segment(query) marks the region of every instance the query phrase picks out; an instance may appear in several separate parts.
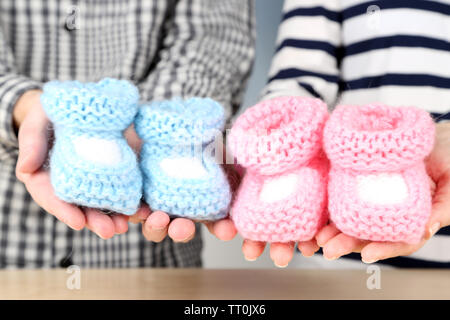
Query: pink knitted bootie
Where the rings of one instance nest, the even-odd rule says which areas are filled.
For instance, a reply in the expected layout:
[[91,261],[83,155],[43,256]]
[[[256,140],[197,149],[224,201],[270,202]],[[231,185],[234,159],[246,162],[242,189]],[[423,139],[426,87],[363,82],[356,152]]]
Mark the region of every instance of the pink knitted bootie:
[[236,121],[228,137],[229,146],[238,163],[247,169],[231,208],[231,216],[238,231],[244,238],[257,241],[274,242],[305,241],[311,239],[327,220],[326,205],[326,181],[328,172],[328,162],[321,148],[323,130],[328,114],[326,104],[317,99],[294,97],[280,97],[260,103],[245,111]]
[[430,186],[423,159],[430,153],[434,143],[434,123],[427,112],[413,107],[392,107],[375,104],[363,106],[338,106],[331,115],[324,129],[324,148],[331,164],[328,188],[328,208],[331,219],[342,232],[357,238],[375,241],[387,241],[417,243],[422,239],[431,210]]

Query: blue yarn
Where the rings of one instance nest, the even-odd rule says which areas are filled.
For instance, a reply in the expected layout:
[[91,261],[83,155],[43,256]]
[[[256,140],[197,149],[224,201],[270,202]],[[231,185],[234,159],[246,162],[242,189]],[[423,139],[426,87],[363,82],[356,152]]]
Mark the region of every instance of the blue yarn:
[[79,129],[86,129],[90,131],[121,131],[126,129],[132,122],[138,109],[139,92],[137,88],[128,81],[106,78],[97,83],[84,83],[77,81],[53,81],[47,82],[44,86],[44,93],[42,99],[45,111],[53,123],[59,126],[69,127]]
[[[135,121],[135,127],[138,134],[144,141],[141,152],[141,168],[144,179],[144,196],[146,201],[153,210],[160,210],[166,212],[171,216],[184,217],[196,220],[216,220],[224,218],[228,213],[228,209],[231,199],[231,193],[228,181],[222,169],[216,162],[213,155],[208,155],[205,149],[222,130],[225,122],[223,107],[212,99],[206,98],[192,98],[185,100],[178,99],[154,102],[141,106]],[[198,178],[184,178],[172,177],[162,170],[160,164],[163,159],[174,159],[183,157],[196,158],[201,161],[204,168],[208,174],[204,177]]]
[[[50,172],[51,182],[57,196],[64,201],[82,206],[101,209],[131,215],[137,211],[142,195],[142,177],[135,154],[128,145],[122,133],[132,122],[138,110],[139,93],[136,87],[127,81],[107,78],[97,83],[83,83],[76,81],[52,81],[45,84],[41,102],[47,115],[54,125],[55,137],[55,143],[50,154]],[[107,165],[91,162],[79,156],[74,147],[73,140],[78,137],[95,138],[114,141],[120,151],[121,159],[117,164]]]

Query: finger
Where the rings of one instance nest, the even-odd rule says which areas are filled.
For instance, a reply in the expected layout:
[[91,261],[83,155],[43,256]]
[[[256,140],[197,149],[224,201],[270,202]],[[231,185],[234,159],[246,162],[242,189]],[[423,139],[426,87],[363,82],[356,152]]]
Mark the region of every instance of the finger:
[[122,234],[128,231],[128,218],[130,217],[123,215],[112,215],[111,218],[114,224],[115,230],[115,234]]
[[153,230],[161,230],[168,227],[170,222],[170,218],[168,214],[164,212],[160,211],[156,211],[152,213],[151,213],[147,219],[146,220],[146,221]]
[[360,252],[364,246],[368,244],[370,241],[360,240],[342,233],[340,233],[333,238],[326,242],[326,243],[323,247],[323,254],[324,258],[329,260],[333,260],[337,259],[342,256],[354,252]]
[[207,228],[210,233],[214,235],[215,235],[214,228],[213,230],[214,224],[214,223],[210,221],[206,221],[202,223],[207,227]]
[[363,262],[368,263],[373,263],[377,261],[394,257],[400,256],[404,256],[409,255],[421,248],[424,244],[426,240],[422,240],[419,244],[409,244],[398,242],[399,243],[391,242],[373,242],[364,247],[361,251],[361,257]]
[[141,206],[135,214],[129,217],[128,221],[135,224],[143,222],[145,222],[151,213],[151,211],[147,204],[142,204]]
[[46,211],[70,227],[76,230],[80,230],[84,228],[86,224],[86,217],[82,210],[76,206],[65,202],[59,199],[55,194],[52,186],[50,182],[50,177],[47,171],[39,171],[26,177],[25,184],[28,191],[36,203]]
[[430,188],[430,192],[432,196],[433,197],[434,197],[436,190],[437,186],[434,180],[428,175],[427,177],[429,182]]
[[266,243],[264,242],[256,241],[245,239],[244,239],[242,247],[242,251],[246,260],[250,261],[254,261],[263,253]]
[[137,134],[134,127],[134,125],[133,123],[130,127],[125,130],[124,135],[129,145],[135,152],[139,154],[142,146],[142,141]]
[[169,226],[168,233],[169,237],[173,239],[176,242],[187,242],[191,240],[195,235],[195,226],[194,222],[188,219],[182,218],[176,218],[171,222]]
[[272,243],[270,247],[270,256],[276,266],[282,268],[286,267],[291,260],[292,260],[295,246],[295,242],[290,242],[288,243]]
[[337,234],[341,233],[339,229],[338,230],[334,223],[329,223],[331,224],[327,225],[320,230],[315,236],[317,244],[321,247],[323,247],[330,239],[334,238]]
[[18,136],[19,152],[18,160],[16,170],[17,177],[22,181],[22,176],[25,174],[33,173],[41,167],[45,160],[48,152],[49,121],[40,105],[39,107],[32,108],[20,127]]
[[310,257],[314,255],[320,248],[315,239],[312,239],[312,240],[300,242],[298,242],[297,246],[300,251],[301,251],[302,255],[306,257]]
[[212,222],[206,222],[205,224],[208,228],[209,231],[219,239],[223,241],[228,241],[233,239],[237,233],[237,231],[235,227],[233,222],[228,218],[226,218],[221,220]]
[[161,242],[166,237],[168,233],[168,229],[170,221],[170,217],[165,213],[160,211],[156,211],[151,213],[143,225],[143,233],[147,240],[155,242]]
[[425,234],[425,239],[429,239],[441,228],[450,225],[450,175],[446,174],[440,177],[440,179],[437,184],[435,194],[433,198],[433,202],[431,215],[428,222]]
[[113,221],[111,217],[99,211],[94,209],[89,208],[85,210],[86,220],[86,224],[87,228],[96,234],[103,239],[109,239],[115,235],[115,226]]
[[164,240],[168,233],[168,226],[164,228],[156,230],[152,229],[150,225],[151,224],[145,223],[142,226],[142,231],[145,238],[149,241],[156,242],[160,242]]

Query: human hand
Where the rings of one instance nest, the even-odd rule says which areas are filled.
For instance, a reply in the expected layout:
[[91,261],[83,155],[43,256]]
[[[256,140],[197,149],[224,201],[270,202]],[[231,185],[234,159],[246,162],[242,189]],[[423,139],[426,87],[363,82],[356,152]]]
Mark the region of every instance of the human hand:
[[[156,211],[152,212],[148,206],[144,205],[145,209],[130,217],[130,223],[142,223],[142,233],[148,241],[161,242],[168,236],[174,241],[184,243],[191,241],[194,237],[196,231],[195,222],[201,222],[206,226],[210,233],[216,236],[219,240],[226,241],[233,239],[237,232],[232,221],[229,217],[216,221],[195,221],[185,218],[177,218],[171,219],[167,213],[160,211]],[[233,165],[228,164],[224,164],[223,167],[229,180],[232,191],[238,186],[239,176],[235,170]],[[138,147],[134,150],[140,150],[141,142],[133,127],[125,133],[125,135],[130,145]]]
[[[315,239],[310,239],[312,240],[300,242],[278,243],[270,243],[270,257],[273,261],[276,266],[282,268],[286,267],[293,257],[296,245],[299,250],[305,257],[309,257],[313,256],[315,252],[319,250],[320,247],[317,244]],[[263,252],[267,243],[263,242],[255,241],[244,239],[242,247],[242,251],[247,261],[253,261],[257,259]]]
[[212,222],[206,221],[195,221],[185,218],[177,218],[171,219],[167,213],[160,211],[155,211],[153,212],[145,205],[146,210],[141,210],[136,214],[130,217],[130,223],[142,223],[142,233],[148,241],[159,242],[163,241],[167,235],[174,241],[177,242],[186,243],[190,241],[194,238],[196,230],[195,226],[195,222],[201,222],[207,227],[209,231],[219,239],[225,241],[231,240],[236,235],[236,230],[232,221],[228,218]]
[[[28,191],[36,203],[45,210],[70,227],[76,230],[80,230],[86,227],[104,239],[110,238],[116,234],[120,234],[128,231],[128,217],[123,215],[107,215],[95,209],[82,209],[72,204],[67,203],[57,198],[51,185],[49,172],[42,167],[48,155],[49,141],[51,130],[49,130],[50,122],[45,113],[40,102],[40,96],[42,92],[39,90],[32,90],[27,92],[17,101],[13,113],[14,124],[19,130],[18,136],[19,144],[19,155],[16,167],[16,175],[18,179],[24,183]],[[145,208],[139,210],[145,212]]]
[[317,243],[323,248],[324,258],[333,260],[352,252],[359,252],[364,263],[372,263],[377,261],[394,257],[410,255],[418,250],[442,227],[450,225],[450,123],[440,123],[436,125],[436,134],[435,145],[431,153],[425,161],[428,174],[430,178],[430,186],[432,194],[432,210],[430,218],[427,224],[426,231],[424,236],[420,243],[416,244],[397,243],[387,242],[375,242],[357,239],[349,236],[340,232],[334,224],[330,224],[322,229],[316,236]]
[[[304,257],[310,257],[314,255],[314,253],[318,251],[320,247],[316,244],[315,238],[308,241],[283,243],[270,243],[270,257],[276,266],[282,268],[286,267],[293,257],[296,245]],[[266,242],[249,240],[250,239],[244,239],[242,246],[242,251],[246,260],[251,261],[255,261],[263,253],[266,246]],[[234,188],[236,190],[239,184],[241,176],[239,174],[239,178],[234,180],[236,181]]]

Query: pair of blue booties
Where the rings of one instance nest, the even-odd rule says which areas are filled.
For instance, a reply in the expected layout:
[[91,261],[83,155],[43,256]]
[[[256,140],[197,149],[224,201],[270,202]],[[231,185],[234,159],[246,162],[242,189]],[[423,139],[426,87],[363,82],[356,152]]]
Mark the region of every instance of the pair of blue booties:
[[[42,105],[54,128],[55,142],[50,154],[50,177],[55,193],[61,200],[81,206],[100,209],[104,211],[132,215],[138,210],[143,195],[152,210],[161,210],[175,217],[184,217],[196,220],[217,220],[226,217],[231,199],[230,187],[224,172],[215,159],[215,142],[224,126],[225,118],[222,106],[209,98],[192,98],[185,100],[178,99],[139,104],[139,90],[128,81],[106,78],[97,83],[83,83],[76,81],[52,81],[45,84],[41,100]],[[133,122],[137,133],[143,141],[139,162],[122,133]]]

